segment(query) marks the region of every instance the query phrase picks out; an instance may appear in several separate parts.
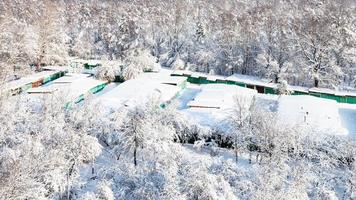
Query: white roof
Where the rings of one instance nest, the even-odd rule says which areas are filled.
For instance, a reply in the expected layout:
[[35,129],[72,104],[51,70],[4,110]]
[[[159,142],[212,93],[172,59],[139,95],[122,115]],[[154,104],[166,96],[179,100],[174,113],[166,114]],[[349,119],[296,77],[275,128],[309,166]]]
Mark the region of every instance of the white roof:
[[217,103],[215,102],[217,101],[211,100],[194,100],[196,101],[191,101],[186,104],[190,107],[195,107],[200,108],[198,107],[205,108],[213,108],[220,109],[221,104]]
[[234,74],[230,76],[225,79],[229,81],[234,81],[243,83],[251,85],[255,85],[269,87],[273,87],[271,88],[277,87],[276,84],[266,82],[261,79],[257,77],[246,75],[236,74]]
[[297,96],[282,95],[279,99],[278,111],[278,115],[279,119],[283,124],[292,125],[303,125],[308,126],[311,128],[319,130],[323,133],[332,134],[347,134],[347,131],[342,127],[339,111],[337,102],[333,100],[326,99],[303,95]]
[[52,71],[68,71],[69,69],[69,67],[67,66],[44,66],[46,67],[42,67],[42,69]]
[[335,90],[324,88],[319,88],[313,87],[315,88],[310,88],[309,91],[310,92],[324,93],[327,94],[335,94]]
[[97,101],[101,103],[103,106],[111,108],[119,108],[123,106],[132,106],[144,103],[148,98],[153,97],[157,97],[163,103],[171,100],[180,92],[181,88],[177,86],[167,84],[163,84],[164,80],[168,80],[172,78],[170,82],[174,82],[179,79],[175,77],[170,76],[170,70],[163,69],[158,73],[146,73],[140,74],[137,78],[130,80],[124,82],[113,89],[108,93],[106,93],[98,98]]
[[[30,94],[43,93],[48,93],[57,94],[59,95],[67,101],[73,101],[81,95],[91,91],[89,90],[99,85],[104,84],[107,82],[95,79],[91,77],[80,76],[80,74],[74,75],[72,73],[72,77],[71,81],[66,83],[67,84],[61,84],[65,82],[54,82],[50,84],[42,86],[38,88],[29,90],[28,94],[29,92]],[[65,77],[62,78],[65,79]]]
[[80,78],[83,78],[91,76],[88,74],[81,74],[71,73],[67,73],[66,75],[60,78],[53,81],[52,83],[71,83],[76,80]]
[[[255,85],[267,87],[276,88],[278,84],[272,83],[270,83],[264,80],[257,77],[247,75],[235,74],[232,75],[228,77],[226,77],[218,75],[208,75],[203,73],[197,72],[192,72],[188,70],[176,70],[171,73],[174,75],[181,75],[186,74],[190,75],[195,78],[204,77],[211,81],[216,81],[217,79],[240,82],[251,85]],[[299,86],[288,85],[288,89],[292,91],[296,91],[308,93],[310,90],[310,92],[314,92],[330,94],[334,94],[340,96],[351,96],[356,97],[356,92],[346,91],[341,91],[333,90],[325,88],[310,88]]]
[[90,65],[97,65],[103,63],[99,60],[88,60],[86,63]]
[[185,75],[183,74],[192,75],[193,73],[193,72],[188,70],[175,70],[170,74],[175,75]]
[[240,87],[235,85],[217,84],[209,84],[203,86],[200,93],[191,101],[188,104],[188,106],[192,107],[196,107],[219,108],[230,108],[234,106],[234,100],[235,96],[240,95],[252,100],[252,98],[257,92],[256,90]]
[[319,88],[313,87],[315,88],[311,88],[310,87],[309,92],[314,92],[327,94],[331,94],[339,96],[351,96],[356,97],[356,92],[345,91],[331,90],[333,89],[323,88]]
[[28,90],[27,89],[27,93],[31,94],[40,93],[53,93],[58,90],[58,88],[50,87],[38,87],[36,88],[32,88]]
[[347,96],[356,97],[356,92],[346,91],[335,91],[335,95],[340,96]]
[[102,62],[101,60],[89,59],[88,60],[84,59],[72,59],[71,62],[81,63],[83,64],[87,64],[85,63],[92,65],[101,64]]
[[37,73],[24,77],[21,78],[17,80],[9,82],[4,85],[4,88],[7,90],[15,89],[23,86],[30,83],[38,81],[43,78],[47,77],[54,74],[58,72],[59,71],[44,71]]
[[208,74],[203,73],[199,72],[196,72],[192,73],[191,77],[196,78],[203,77],[207,78],[208,76]]
[[183,83],[183,82],[187,80],[187,77],[171,76],[166,76],[168,77],[163,77],[160,81],[161,83],[166,84],[170,84],[179,85]]
[[65,95],[69,95],[67,96],[71,99],[69,100],[73,100],[79,96],[79,95],[87,93],[91,89],[99,85],[104,84],[107,82],[105,81],[98,80],[90,77],[86,77],[84,78],[80,78],[75,81],[72,82],[69,86],[64,92]]
[[191,106],[189,108],[185,108],[179,111],[190,118],[193,122],[194,121],[205,127],[210,127],[216,129],[216,128],[228,131],[230,126],[227,123],[228,120],[237,108],[235,103],[235,99],[240,99],[241,104],[244,110],[249,107],[253,101],[252,100],[255,95],[258,95],[256,90],[254,90],[234,85],[220,84],[208,84],[206,85],[200,85],[199,87],[192,85],[187,86],[192,90],[182,94],[183,95],[188,95],[187,100],[194,98],[193,100],[188,103]]
[[173,75],[183,75],[183,70],[176,70],[171,73]]
[[221,80],[225,80],[225,77],[220,75],[208,75],[207,80],[212,81],[216,81],[217,79]]
[[308,93],[309,89],[306,87],[296,86],[288,85],[287,89],[293,91],[297,91],[301,92]]

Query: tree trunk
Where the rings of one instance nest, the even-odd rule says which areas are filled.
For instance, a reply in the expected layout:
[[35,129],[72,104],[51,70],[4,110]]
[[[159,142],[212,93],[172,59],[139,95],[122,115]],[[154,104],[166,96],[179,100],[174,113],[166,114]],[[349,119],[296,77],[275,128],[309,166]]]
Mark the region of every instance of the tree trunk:
[[137,150],[138,146],[137,142],[137,138],[135,137],[134,143],[135,141],[134,154],[133,152],[134,156],[133,154],[134,158],[134,165],[137,166]]
[[134,148],[134,165],[137,166],[137,154],[136,156],[137,152],[137,148]]
[[318,78],[314,78],[314,87],[319,87],[319,79]]
[[35,71],[38,72],[39,72],[41,67],[40,68],[40,63],[37,63]]
[[237,164],[238,162],[238,152],[236,147],[235,149],[235,158]]
[[67,175],[67,199],[69,200],[70,198],[70,183],[69,182],[70,180],[69,176],[69,172]]
[[249,164],[253,163],[252,162],[252,159],[251,150],[249,153]]
[[275,74],[275,78],[274,83],[278,83],[279,81],[279,79],[278,74]]
[[238,162],[238,156],[237,143],[237,135],[235,135],[235,158],[237,164]]

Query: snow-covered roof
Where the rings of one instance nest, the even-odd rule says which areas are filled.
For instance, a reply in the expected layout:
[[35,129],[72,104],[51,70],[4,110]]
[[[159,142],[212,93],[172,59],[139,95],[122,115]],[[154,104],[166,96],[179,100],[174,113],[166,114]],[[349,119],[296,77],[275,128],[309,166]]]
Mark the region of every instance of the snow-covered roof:
[[191,77],[195,78],[199,78],[202,77],[207,78],[208,76],[208,74],[203,73],[199,72],[195,72],[191,74]]
[[134,79],[135,80],[130,80],[123,83],[118,86],[111,91],[98,98],[99,102],[103,103],[106,106],[116,108],[120,107],[124,105],[127,106],[131,106],[142,103],[146,100],[151,96],[155,96],[160,97],[162,102],[165,102],[170,100],[181,90],[176,86],[162,84],[158,82],[152,82],[148,83],[145,81]]
[[53,75],[59,71],[43,71],[38,73],[37,73],[24,77],[21,78],[17,80],[6,83],[4,86],[5,89],[8,90],[16,89],[24,86],[25,85],[38,81],[41,79],[45,78],[49,76]]
[[201,85],[198,87],[194,85],[188,85],[188,90],[193,89],[194,93],[190,92],[184,93],[181,95],[188,95],[188,97],[183,97],[182,100],[195,98],[188,103],[188,108],[185,108],[179,111],[180,112],[187,116],[193,121],[207,127],[216,128],[227,131],[229,127],[226,123],[227,119],[231,116],[234,108],[236,108],[235,99],[237,98],[241,99],[244,104],[243,105],[247,107],[251,105],[253,97],[257,94],[257,91],[251,89],[240,87],[235,85],[217,84],[209,84],[205,85]]
[[356,97],[356,92],[346,91],[335,91],[335,95],[340,96],[345,96]]
[[271,87],[273,88],[277,87],[276,84],[270,83],[267,82],[257,77],[246,75],[238,74],[234,74],[226,78],[226,80],[231,81],[233,81],[243,83],[250,85],[255,85],[267,87]]
[[309,91],[310,92],[314,92],[328,94],[335,94],[335,90],[324,88],[320,88],[312,87],[314,88],[310,88]]
[[186,81],[187,79],[186,77],[172,76],[164,76],[166,77],[161,77],[163,78],[159,81],[164,84],[179,85]]
[[179,76],[186,75],[191,75],[194,73],[192,71],[186,70],[174,70],[174,71],[170,73],[173,75],[181,75]]
[[68,71],[69,69],[69,67],[67,66],[46,66],[42,67],[43,70],[54,71]]
[[212,81],[221,80],[225,80],[225,77],[220,75],[208,75],[207,80]]
[[[277,88],[277,84],[273,83],[269,83],[269,82],[263,79],[261,79],[257,77],[247,75],[235,74],[232,75],[228,77],[226,77],[219,75],[209,75],[204,73],[196,72],[192,72],[188,70],[176,70],[171,73],[173,75],[190,75],[195,78],[204,77],[211,81],[216,81],[217,79],[221,80],[225,80],[238,82],[250,85],[265,86],[263,87]],[[306,93],[311,92],[323,93],[328,94],[333,94],[339,96],[347,96],[356,97],[356,92],[348,91],[341,91],[333,90],[325,88],[310,88],[299,86],[288,85],[288,90],[293,91],[297,91]]]
[[65,88],[64,94],[68,96],[70,99],[71,100],[77,98],[79,95],[87,93],[91,89],[99,85],[107,83],[107,81],[103,81],[95,79],[91,77],[83,77],[85,78],[80,78],[74,81],[71,84],[70,83],[68,88]]
[[89,65],[98,65],[102,63],[100,60],[88,60],[86,63]]
[[53,81],[53,83],[73,83],[71,82],[75,81],[80,78],[85,78],[91,76],[88,74],[83,74],[71,73],[67,73],[66,75],[60,78]]
[[312,127],[314,129],[322,131],[323,133],[332,134],[347,134],[347,132],[342,126],[339,112],[338,105],[336,101],[327,99],[319,98],[311,96],[295,96],[283,95],[279,98],[278,111],[278,115],[279,119],[283,124],[294,125],[304,125]]
[[310,92],[322,93],[326,94],[330,94],[340,96],[349,96],[356,97],[356,92],[345,91],[341,91],[335,90],[324,88],[319,88],[313,87],[315,88],[310,88],[309,91]]
[[[132,106],[143,103],[149,98],[153,96],[155,97],[159,97],[162,104],[171,100],[180,92],[181,88],[177,86],[168,84],[164,84],[163,82],[176,82],[178,79],[175,77],[170,76],[170,70],[163,69],[158,73],[146,73],[140,74],[137,78],[130,80],[124,82],[113,89],[110,92],[103,95],[98,98],[97,101],[106,107],[113,108],[119,108],[123,106]],[[171,79],[171,81],[168,80]]]
[[71,62],[84,64],[95,65],[100,64],[103,62],[100,60],[90,59],[86,60],[88,59],[73,59],[69,61]]
[[172,72],[171,75],[181,75],[179,76],[183,75],[183,70],[176,70]]
[[196,100],[192,101],[187,104],[188,106],[188,107],[205,108],[214,108],[219,109],[221,108],[221,104],[216,102],[215,100]]
[[49,93],[47,94],[52,93],[53,93],[59,89],[60,88],[50,87],[39,87],[35,88],[32,88],[28,90],[27,89],[27,93],[32,94],[40,94],[38,93],[44,94]]
[[43,93],[44,94],[52,93],[53,94],[57,94],[66,99],[66,101],[73,101],[80,96],[80,95],[85,94],[91,90],[93,88],[99,85],[104,84],[107,82],[105,81],[98,80],[81,74],[70,74],[71,76],[64,77],[57,79],[59,81],[48,84],[47,84],[38,88],[35,88],[28,91],[28,93],[33,94]]
[[300,92],[307,93],[309,92],[309,88],[300,86],[295,86],[289,85],[288,84],[287,89],[291,91],[296,91]]
[[248,98],[252,98],[258,92],[255,90],[249,89],[247,88],[239,87],[235,85],[217,84],[209,84],[203,86],[200,93],[191,101],[188,104],[189,107],[194,107],[217,108],[230,108],[234,106],[234,97],[238,95],[242,95]]

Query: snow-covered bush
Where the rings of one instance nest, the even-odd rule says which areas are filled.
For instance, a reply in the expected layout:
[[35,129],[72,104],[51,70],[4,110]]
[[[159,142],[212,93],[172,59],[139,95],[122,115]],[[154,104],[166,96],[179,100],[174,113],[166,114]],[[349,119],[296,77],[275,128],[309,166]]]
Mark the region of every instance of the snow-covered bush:
[[125,62],[122,72],[122,77],[126,80],[132,79],[136,77],[140,74],[144,72],[156,72],[160,70],[160,64],[156,62],[156,58],[150,54],[150,52],[146,50],[136,49],[126,58],[124,64]]
[[204,139],[200,140],[195,141],[193,146],[195,149],[200,150],[206,145],[206,143]]
[[175,70],[181,70],[185,68],[185,62],[178,56],[175,61],[171,64],[171,68]]
[[111,82],[115,80],[116,75],[115,70],[112,66],[106,65],[102,65],[96,68],[95,67],[95,72],[94,77],[101,80],[105,80]]
[[133,79],[135,78],[143,72],[143,71],[141,67],[134,64],[131,64],[127,66],[123,69],[122,74],[122,78],[123,76],[124,80],[128,80]]
[[96,195],[98,199],[103,200],[113,200],[115,199],[114,196],[113,192],[110,187],[110,183],[106,181],[102,181],[98,183],[96,191]]
[[181,183],[182,191],[187,197],[187,199],[222,199],[220,200],[226,199],[231,200],[236,198],[230,184],[222,176],[209,173],[208,169],[205,168],[205,166],[196,166],[192,167],[188,166],[185,166],[183,174],[185,181]]
[[160,64],[156,62],[157,59],[153,56],[151,54],[148,50],[138,50],[138,51],[135,56],[131,58],[135,64],[135,65],[140,66],[141,66],[144,72],[156,72],[160,70]]
[[288,88],[288,84],[287,81],[284,80],[280,82],[277,86],[277,94],[282,95],[289,95],[291,93]]
[[100,154],[102,150],[102,148],[98,141],[95,137],[87,135],[83,135],[83,136],[81,139],[80,145],[82,145],[81,157],[83,162],[87,163],[95,161],[96,157],[98,157]]

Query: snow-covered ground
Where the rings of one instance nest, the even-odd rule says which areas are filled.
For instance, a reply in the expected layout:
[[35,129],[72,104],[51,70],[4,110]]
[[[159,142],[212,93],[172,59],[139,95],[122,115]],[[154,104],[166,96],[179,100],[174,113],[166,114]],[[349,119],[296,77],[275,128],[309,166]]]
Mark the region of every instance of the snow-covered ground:
[[[356,137],[356,105],[348,104],[342,104],[335,101],[309,96],[282,96],[263,94],[254,94],[258,105],[272,111],[276,112],[280,123],[291,126],[300,125],[310,126],[315,130],[325,133],[335,135],[348,135],[352,137]],[[244,96],[251,92],[247,88],[240,89],[234,94],[232,94],[230,86],[224,85],[203,85],[189,84],[178,99],[180,112],[184,114],[189,118],[204,126],[215,128],[223,125],[229,115],[229,111],[234,107],[233,96]],[[195,107],[189,107],[193,105]],[[217,107],[221,107],[219,110]]]

